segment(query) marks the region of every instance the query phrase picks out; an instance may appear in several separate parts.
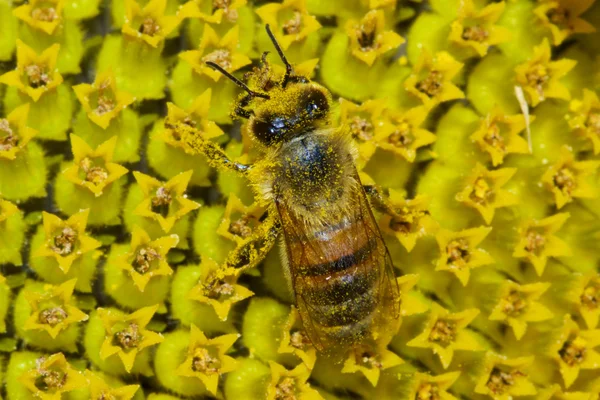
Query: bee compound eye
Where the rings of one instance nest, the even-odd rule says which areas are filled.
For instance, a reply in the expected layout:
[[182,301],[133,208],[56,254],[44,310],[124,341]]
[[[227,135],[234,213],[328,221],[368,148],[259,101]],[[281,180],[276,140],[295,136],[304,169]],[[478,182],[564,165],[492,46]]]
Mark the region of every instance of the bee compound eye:
[[282,140],[286,131],[286,126],[285,119],[281,117],[270,115],[266,115],[260,119],[255,119],[253,123],[252,130],[255,137],[261,142],[267,145],[270,145]]
[[303,110],[307,113],[307,115],[313,118],[320,118],[326,115],[329,109],[329,105],[328,100],[326,96],[321,90],[315,89],[309,89],[303,96],[302,102],[301,102]]

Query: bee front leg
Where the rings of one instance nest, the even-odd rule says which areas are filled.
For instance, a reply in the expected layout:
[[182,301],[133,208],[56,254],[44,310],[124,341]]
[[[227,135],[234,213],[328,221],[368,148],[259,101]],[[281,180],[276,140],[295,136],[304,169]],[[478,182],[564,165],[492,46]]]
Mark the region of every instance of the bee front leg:
[[389,199],[389,193],[387,190],[374,185],[364,185],[363,187],[370,201],[372,207],[378,211],[385,214],[392,216],[396,216],[397,212],[392,204]]
[[194,129],[194,131],[190,132],[180,133],[182,140],[187,146],[188,151],[190,150],[196,154],[203,154],[207,159],[208,164],[212,167],[231,170],[243,174],[247,172],[252,166],[240,163],[239,163],[230,159],[222,148],[217,144],[203,137],[201,133]]

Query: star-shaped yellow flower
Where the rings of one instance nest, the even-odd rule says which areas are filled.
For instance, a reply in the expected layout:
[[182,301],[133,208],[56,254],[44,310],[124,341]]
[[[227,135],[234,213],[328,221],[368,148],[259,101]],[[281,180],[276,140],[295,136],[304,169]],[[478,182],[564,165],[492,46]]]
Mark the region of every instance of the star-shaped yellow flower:
[[116,262],[117,266],[128,273],[138,289],[143,292],[149,281],[154,277],[171,275],[173,272],[166,260],[168,251],[177,245],[179,238],[177,235],[173,235],[162,237],[152,241],[149,235],[140,227],[134,226],[131,239],[130,250],[119,257]]
[[120,358],[127,372],[131,371],[137,355],[141,351],[147,347],[154,345],[163,341],[163,336],[159,333],[147,330],[146,327],[157,310],[159,305],[142,308],[131,314],[126,314],[114,309],[110,309],[98,308],[98,313],[103,323],[105,331],[105,338],[101,346],[100,352],[100,356],[103,360],[111,356],[116,355]]
[[310,375],[311,371],[302,363],[297,366],[292,370],[288,370],[283,366],[272,361],[269,361],[271,372],[271,380],[267,389],[267,400],[291,399],[310,400],[323,400],[323,398],[317,391],[310,387],[307,381]]
[[582,33],[591,33],[596,31],[595,26],[579,17],[592,6],[595,0],[545,0],[536,7],[533,12],[539,20],[544,28],[550,31],[555,46],[560,45],[565,39],[573,34]]
[[167,182],[161,182],[155,178],[137,171],[133,172],[134,176],[140,187],[144,195],[144,199],[135,209],[133,214],[149,218],[159,223],[163,231],[166,233],[170,232],[175,222],[190,212],[200,207],[200,204],[188,199],[185,193],[193,172],[192,170],[181,173],[175,176]]
[[340,99],[340,125],[347,129],[357,145],[359,154],[359,164],[363,165],[366,164],[376,150],[376,145],[374,141],[375,136],[383,129],[384,121],[382,116],[385,106],[385,101],[380,99],[368,100],[359,105],[344,99]]
[[203,35],[199,45],[199,49],[179,53],[179,57],[183,60],[189,63],[193,70],[200,75],[207,75],[216,82],[223,76],[220,72],[216,71],[205,63],[209,61],[216,63],[227,71],[231,73],[251,63],[251,59],[238,51],[239,35],[239,25],[232,27],[221,39],[214,30],[208,24],[204,26]]
[[39,55],[31,48],[21,41],[17,39],[17,65],[15,69],[0,76],[0,82],[18,89],[29,96],[35,103],[44,94],[60,85],[64,80],[56,68],[56,63],[60,47],[60,45],[55,44],[47,48]]
[[52,35],[56,29],[63,21],[63,11],[65,4],[65,0],[32,0],[27,3],[21,5],[13,10],[13,15],[32,27],[40,30],[48,35]]
[[229,334],[216,337],[208,340],[202,331],[192,324],[190,335],[190,343],[185,361],[178,367],[177,374],[184,377],[199,378],[210,393],[216,395],[219,377],[224,374],[232,371],[236,369],[237,363],[235,359],[226,355],[227,352],[240,336],[239,334]]
[[569,100],[570,94],[566,86],[564,86],[559,80],[568,73],[575,65],[576,61],[564,58],[556,61],[551,61],[551,50],[548,42],[545,38],[542,43],[534,48],[532,57],[526,62],[515,67],[515,74],[516,83],[522,87],[526,95],[528,103],[534,107],[547,98],[555,98],[565,100]]
[[548,190],[552,192],[554,196],[557,208],[560,209],[566,204],[572,202],[574,198],[592,198],[597,197],[598,193],[595,185],[588,181],[594,174],[596,170],[600,165],[600,161],[594,160],[580,161],[576,161],[574,152],[567,146],[563,146],[558,161],[545,172],[541,180]]
[[454,274],[465,287],[467,285],[470,275],[470,271],[475,268],[494,263],[493,258],[484,250],[477,247],[492,230],[488,227],[478,227],[455,232],[442,229],[436,234],[436,239],[438,243],[441,255],[436,264],[436,271],[448,271]]
[[438,399],[441,400],[457,400],[457,398],[453,396],[447,391],[460,376],[460,371],[456,371],[434,376],[423,373],[415,373],[414,380],[411,386],[407,399],[422,400]]
[[600,274],[593,272],[582,276],[579,280],[578,290],[576,292],[577,299],[576,301],[577,307],[586,324],[589,329],[597,328],[600,317]]
[[581,330],[577,324],[571,319],[570,315],[565,315],[563,326],[549,350],[549,356],[557,362],[559,369],[564,381],[564,386],[567,388],[573,384],[579,375],[580,370],[596,370],[600,369],[600,354],[596,348],[600,345],[600,330]]
[[180,8],[177,15],[181,18],[199,18],[206,22],[214,24],[221,24],[224,16],[229,22],[233,23],[237,22],[239,15],[238,10],[247,4],[247,0],[219,0],[205,1],[191,0]]
[[391,368],[404,363],[402,359],[384,346],[374,346],[360,345],[352,348],[344,362],[342,373],[352,373],[359,372],[364,375],[367,380],[375,387],[377,385],[381,372],[386,369]]
[[522,258],[527,258],[533,265],[538,275],[542,275],[549,257],[571,256],[571,251],[567,243],[557,237],[555,233],[559,230],[569,217],[570,213],[559,213],[552,216],[539,220],[524,220],[519,228],[519,240],[513,253],[513,257]]
[[265,208],[256,203],[246,207],[241,201],[233,192],[228,199],[227,203],[222,221],[217,230],[218,234],[240,245],[253,234],[254,230],[260,223],[260,219],[265,212]]
[[456,200],[470,207],[474,208],[480,213],[484,220],[488,225],[492,222],[496,209],[513,205],[518,203],[518,197],[514,194],[502,188],[518,170],[515,168],[505,168],[494,170],[488,170],[482,164],[477,163],[474,169],[468,178],[464,187],[456,196]]
[[503,285],[501,291],[499,301],[492,310],[489,319],[495,321],[502,321],[508,324],[512,329],[518,341],[521,339],[525,333],[528,322],[537,322],[546,320],[552,318],[553,314],[550,310],[538,301],[541,296],[549,289],[551,283],[537,283],[521,285],[508,279]]
[[71,134],[71,147],[74,158],[73,163],[62,172],[67,180],[77,185],[84,187],[90,191],[97,197],[101,196],[105,188],[113,182],[117,180],[128,172],[126,168],[118,164],[111,162],[116,144],[117,140],[116,136],[111,137],[110,139],[101,144],[94,150],[81,138],[75,134]]
[[0,223],[6,220],[13,215],[19,212],[19,210],[17,206],[10,202],[1,198],[0,199]]
[[167,103],[167,115],[164,121],[164,129],[155,134],[152,139],[160,140],[173,147],[183,149],[185,152],[193,154],[193,152],[182,138],[187,134],[201,135],[205,139],[211,139],[223,135],[223,131],[219,128],[217,124],[207,119],[211,100],[211,89],[209,88],[196,98],[192,106],[189,110],[185,111],[170,102]]
[[495,25],[504,11],[505,6],[504,2],[490,4],[480,10],[476,10],[473,0],[461,0],[458,12],[458,16],[456,20],[452,22],[449,40],[453,43],[461,47],[470,49],[480,57],[486,56],[489,47],[510,40],[511,35],[509,29]]
[[346,24],[345,29],[350,41],[351,54],[358,59],[370,66],[379,58],[384,54],[397,48],[405,41],[402,37],[392,30],[386,30],[385,23],[385,14],[383,10],[371,10],[360,20],[349,20]]
[[121,111],[134,102],[135,98],[128,93],[118,90],[116,84],[116,80],[112,71],[108,70],[104,72],[97,74],[93,84],[81,84],[73,86],[74,91],[89,119],[102,128],[106,129],[112,120],[118,116]]
[[125,12],[126,14],[125,23],[122,27],[122,33],[130,37],[139,39],[151,46],[155,48],[164,41],[167,36],[176,29],[181,21],[180,17],[171,15],[165,15],[166,0],[151,0],[143,7],[134,0],[125,0]]
[[[526,128],[525,118],[522,114],[512,115],[505,115],[497,105],[488,115],[483,118],[479,127],[471,136],[470,139],[478,144],[481,150],[489,154],[492,160],[492,165],[495,166],[502,164],[506,155],[513,153],[523,154],[528,152],[528,144],[526,140],[518,134]],[[530,116],[532,121],[534,116]]]
[[475,388],[476,393],[489,396],[495,400],[510,400],[516,397],[536,395],[537,391],[533,383],[529,380],[525,371],[533,362],[534,357],[522,357],[513,359],[509,359],[503,356],[488,352],[485,359],[484,364]]
[[43,212],[43,226],[45,234],[45,240],[43,245],[32,253],[32,257],[50,257],[55,259],[63,273],[68,273],[73,262],[78,258],[84,254],[93,251],[101,246],[100,242],[86,234],[85,230],[89,213],[89,209],[85,209],[75,214],[65,221],[54,215],[49,213]]
[[411,163],[415,161],[417,149],[430,144],[436,140],[436,136],[429,131],[420,127],[428,115],[428,110],[423,106],[419,106],[402,112],[396,111],[389,111],[386,116],[382,129],[378,130],[374,138],[375,143],[381,148],[399,155]]
[[595,92],[584,88],[583,91],[583,99],[573,99],[570,104],[570,113],[566,117],[570,127],[575,134],[591,142],[594,153],[594,155],[600,154],[600,100]]
[[278,351],[278,353],[293,354],[299,358],[306,366],[311,371],[317,359],[316,349],[313,345],[302,325],[298,310],[292,306],[288,317],[282,328],[283,334]]
[[456,313],[450,313],[449,311],[434,303],[428,319],[422,332],[407,343],[409,347],[428,348],[438,355],[444,369],[448,368],[452,360],[455,351],[459,350],[472,351],[478,351],[482,350],[480,344],[471,332],[466,327],[476,318],[479,313],[479,309],[469,309]]
[[47,332],[53,340],[55,339],[61,331],[66,329],[72,324],[88,320],[88,316],[75,306],[76,300],[72,297],[75,286],[76,279],[72,279],[58,286],[49,285],[44,285],[44,291],[34,291],[24,288],[24,295],[31,308],[31,313],[24,325],[24,330],[42,330]]
[[98,373],[87,370],[85,372],[85,377],[87,378],[91,399],[131,400],[139,389],[141,385],[131,385],[116,387],[109,385],[102,376]]
[[395,236],[408,252],[412,251],[418,239],[430,234],[437,229],[437,224],[430,215],[428,210],[430,198],[425,195],[418,195],[413,199],[406,199],[402,193],[390,188],[389,195],[389,200],[395,211],[395,215],[383,214],[380,220],[380,225],[383,231],[387,233]]
[[191,289],[188,295],[189,299],[198,301],[213,307],[218,317],[223,321],[227,320],[228,315],[232,305],[253,295],[254,293],[243,286],[237,284],[238,276],[234,273],[220,271],[220,267],[216,262],[209,258],[204,258],[201,264],[201,276],[198,284]]
[[36,398],[43,400],[60,400],[64,394],[86,387],[87,381],[83,374],[72,367],[67,361],[65,357],[62,353],[56,353],[49,356],[44,356],[36,360],[36,367],[29,370],[17,379],[31,392],[31,394]]
[[16,108],[5,118],[0,118],[0,158],[14,160],[19,152],[24,149],[29,141],[39,132],[35,129],[28,127],[27,119],[29,114],[30,104],[26,103]]
[[404,86],[407,91],[421,100],[424,105],[429,108],[446,101],[462,98],[464,98],[464,94],[457,86],[452,83],[452,80],[462,68],[463,64],[456,60],[448,52],[439,52],[432,56],[428,51],[424,50],[421,54],[414,68],[412,74],[404,81]]
[[307,10],[306,0],[285,0],[281,3],[268,3],[256,9],[256,12],[264,23],[269,25],[283,50],[287,50],[292,43],[302,41],[310,34],[319,30],[321,27],[315,16],[310,15]]

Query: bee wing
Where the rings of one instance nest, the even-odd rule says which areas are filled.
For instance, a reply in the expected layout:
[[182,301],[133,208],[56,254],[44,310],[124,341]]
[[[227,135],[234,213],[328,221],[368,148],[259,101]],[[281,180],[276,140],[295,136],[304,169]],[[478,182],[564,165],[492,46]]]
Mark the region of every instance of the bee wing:
[[[326,299],[316,304],[307,297],[307,290],[321,289],[328,290],[328,281],[336,272],[319,271],[319,264],[326,265],[328,260],[336,260],[336,268],[347,268],[342,271],[348,279],[348,273],[367,277],[372,296],[366,303],[376,306],[371,314],[372,318],[366,322],[365,331],[378,336],[372,329],[385,329],[389,325],[388,320],[397,318],[399,314],[399,291],[391,258],[356,173],[355,182],[348,208],[347,220],[352,224],[338,238],[327,241],[314,239],[317,232],[308,232],[302,216],[295,214],[281,202],[276,202],[283,229],[287,253],[287,259],[298,309],[306,331],[316,348],[322,351],[346,346],[335,338],[344,334],[343,329],[349,330],[348,334],[352,336],[352,326],[324,326],[314,317],[319,313],[327,312],[324,307],[331,306],[331,312],[335,312],[333,305],[336,299]],[[339,257],[340,249],[348,251],[352,261],[345,262]],[[368,253],[363,258],[357,255],[368,242]],[[336,226],[324,226],[325,231],[334,231]],[[362,302],[355,302],[351,307],[356,307]],[[302,272],[307,270],[308,266],[311,273]],[[355,342],[357,338],[349,340]]]

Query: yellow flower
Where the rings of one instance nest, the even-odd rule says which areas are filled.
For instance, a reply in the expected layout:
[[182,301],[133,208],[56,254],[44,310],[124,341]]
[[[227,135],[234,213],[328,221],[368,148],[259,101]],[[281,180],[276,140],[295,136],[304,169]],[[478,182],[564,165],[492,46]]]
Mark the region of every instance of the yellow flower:
[[75,286],[76,279],[72,279],[58,286],[49,285],[44,285],[44,291],[40,292],[24,289],[24,295],[31,308],[31,314],[25,323],[24,330],[42,330],[47,332],[53,340],[55,339],[61,331],[69,327],[69,325],[87,320],[89,317],[75,306],[76,300],[72,297]]
[[283,330],[283,334],[278,351],[278,353],[293,354],[299,358],[309,370],[312,370],[317,358],[316,350],[308,336],[303,328],[298,310],[292,306],[288,317],[282,329]]
[[18,7],[13,10],[13,14],[18,18],[34,28],[41,30],[47,34],[52,35],[56,29],[63,21],[63,9],[65,5],[65,0],[32,0]]
[[457,86],[452,83],[452,79],[456,76],[461,69],[463,64],[454,59],[448,52],[437,52],[433,58],[428,51],[424,50],[421,54],[415,66],[411,75],[405,80],[404,85],[405,89],[410,93],[420,99],[427,108],[431,108],[439,103],[455,99],[464,98],[464,94]]
[[534,48],[532,57],[526,62],[515,67],[515,74],[516,83],[522,87],[526,95],[528,103],[534,107],[547,98],[555,98],[565,100],[569,100],[570,94],[566,86],[561,83],[559,79],[567,74],[570,70],[574,68],[576,61],[564,58],[557,61],[551,61],[551,50],[548,42],[545,38],[542,43]]
[[61,45],[55,44],[47,48],[39,55],[31,48],[21,41],[17,39],[17,65],[15,69],[0,76],[0,82],[16,88],[30,97],[36,103],[42,95],[60,85],[64,80],[56,68],[56,64],[59,51]]
[[391,30],[385,30],[385,14],[383,10],[371,10],[360,20],[349,20],[346,24],[345,28],[350,41],[350,48],[353,56],[370,66],[379,58],[384,54],[397,48],[405,41],[400,35]]
[[579,281],[579,289],[577,292],[577,307],[580,313],[589,329],[593,329],[597,327],[600,317],[600,275],[595,272],[583,275]]
[[570,106],[570,114],[566,116],[570,127],[575,134],[584,138],[590,141],[595,155],[600,154],[600,100],[595,92],[584,88],[583,91],[583,97],[581,100],[577,99],[571,101]]
[[434,303],[428,319],[422,332],[407,343],[408,346],[420,348],[431,349],[433,353],[438,355],[444,369],[447,369],[451,362],[455,351],[459,350],[472,351],[480,351],[482,349],[479,343],[472,333],[466,328],[475,318],[479,313],[479,309],[470,309],[455,313],[450,313],[449,311]]
[[480,213],[484,220],[488,225],[492,222],[496,209],[513,205],[518,203],[518,197],[514,194],[506,190],[501,189],[510,179],[516,172],[517,168],[505,168],[494,170],[488,170],[482,165],[477,163],[471,174],[467,179],[467,183],[463,190],[456,195],[456,200],[463,203],[468,206],[474,208]]
[[307,381],[311,372],[305,365],[301,363],[292,370],[288,370],[283,366],[272,361],[269,361],[271,372],[271,379],[267,389],[266,400],[292,399],[307,400],[322,400],[323,398],[317,391],[311,388]]
[[164,232],[167,233],[171,230],[175,222],[190,212],[200,207],[200,204],[188,199],[185,193],[190,179],[194,170],[190,170],[182,173],[175,176],[167,182],[162,182],[150,176],[137,171],[133,172],[134,176],[140,187],[144,195],[144,200],[134,209],[134,214],[152,219],[158,222]]
[[264,23],[269,25],[283,50],[287,50],[292,43],[302,41],[310,34],[319,30],[321,26],[315,17],[309,14],[306,7],[306,0],[285,0],[281,3],[269,3],[256,9],[256,12]]
[[594,26],[580,17],[584,12],[592,6],[595,0],[545,0],[532,11],[540,21],[543,27],[551,32],[554,46],[560,45],[568,37],[573,34],[580,33],[591,33],[596,31]]
[[168,264],[166,259],[168,251],[176,246],[179,240],[178,235],[173,235],[162,237],[152,241],[150,237],[142,228],[135,226],[133,229],[130,250],[119,257],[116,262],[116,265],[128,273],[138,289],[143,292],[147,284],[153,277],[160,276],[167,276],[172,275],[173,271]]
[[519,229],[519,240],[513,253],[513,257],[522,258],[527,258],[533,265],[538,275],[542,275],[549,257],[571,256],[571,251],[567,243],[560,239],[554,234],[559,230],[569,217],[570,213],[559,213],[538,221],[532,219],[523,221]]
[[[226,17],[229,22],[235,23],[239,17],[238,10],[247,4],[247,0],[215,0],[209,1],[210,5],[208,8],[212,13],[203,12],[200,6],[203,2],[202,0],[192,0],[182,6],[178,12],[178,16],[183,19],[186,18],[199,18],[208,23],[219,24],[222,22],[223,17]],[[206,9],[206,0],[204,6]]]
[[425,195],[418,195],[413,199],[406,199],[402,193],[390,188],[389,195],[389,199],[395,211],[394,215],[383,214],[380,220],[380,225],[383,231],[387,233],[395,236],[408,252],[412,251],[418,239],[430,234],[437,228],[437,224],[430,215],[428,210],[429,202],[429,197]]
[[428,374],[417,372],[414,376],[414,381],[412,385],[407,399],[422,400],[430,399],[449,400],[456,400],[458,399],[446,391],[453,385],[460,375],[460,371],[456,371],[434,376]]
[[376,149],[376,145],[374,139],[377,133],[383,128],[384,124],[382,116],[385,105],[385,101],[380,99],[368,100],[359,105],[344,99],[340,99],[340,125],[348,129],[358,148],[359,156],[359,163],[363,165],[371,158]]
[[253,234],[254,230],[260,223],[260,219],[265,212],[265,208],[256,203],[250,206],[245,206],[239,198],[232,192],[228,199],[224,215],[222,221],[217,230],[218,234],[238,244],[242,244],[245,240]]
[[553,194],[556,202],[557,209],[561,209],[564,205],[573,201],[573,198],[592,198],[597,197],[598,193],[594,185],[588,181],[588,177],[592,178],[596,170],[600,165],[600,161],[595,160],[581,161],[576,161],[574,152],[567,146],[563,146],[557,163],[549,167],[547,171],[543,174],[541,181]]
[[375,387],[383,370],[394,367],[405,362],[397,355],[383,346],[378,346],[378,348],[372,348],[374,346],[360,345],[352,348],[344,362],[342,373],[352,373],[359,372],[364,375],[367,380]]
[[116,84],[116,80],[112,71],[110,70],[97,74],[93,84],[81,84],[73,86],[74,91],[89,119],[105,130],[108,127],[112,119],[116,118],[122,110],[134,102],[135,98],[128,93],[118,90]]
[[253,295],[254,293],[243,286],[237,284],[238,276],[234,273],[224,272],[220,270],[220,266],[214,261],[209,258],[203,258],[201,265],[201,276],[198,284],[191,289],[188,295],[189,299],[198,301],[213,307],[218,317],[223,321],[227,320],[228,315],[232,305]]
[[100,242],[85,233],[89,211],[88,208],[75,214],[65,221],[54,215],[49,213],[43,212],[43,226],[45,234],[45,240],[43,245],[33,253],[32,257],[50,257],[56,260],[61,270],[66,274],[75,260],[84,254],[93,251],[101,246]]
[[150,0],[143,8],[134,0],[125,0],[125,4],[126,14],[125,23],[122,27],[122,33],[131,37],[140,39],[149,45],[155,48],[164,41],[167,36],[176,29],[181,20],[178,16],[165,15],[166,0]]
[[251,63],[251,60],[245,55],[237,51],[239,42],[239,26],[233,26],[221,39],[217,34],[213,28],[205,24],[203,36],[198,49],[179,53],[179,57],[183,60],[189,63],[193,70],[200,75],[206,75],[216,82],[224,75],[205,64],[209,61],[216,63],[227,71],[231,73]]
[[98,400],[102,399],[119,400],[131,400],[139,389],[141,385],[130,385],[117,387],[113,387],[106,383],[104,378],[99,374],[86,369],[85,376],[88,381],[88,385],[90,393],[90,399]]
[[495,400],[510,400],[516,397],[535,395],[537,391],[534,385],[528,378],[524,370],[532,364],[534,357],[522,357],[510,359],[503,356],[488,352],[486,356],[483,368],[475,388],[476,393],[489,396]]
[[189,110],[185,111],[170,102],[167,103],[167,115],[164,122],[164,130],[158,132],[153,138],[164,142],[173,147],[180,148],[188,153],[192,153],[185,141],[181,139],[187,134],[200,135],[205,139],[211,139],[223,135],[223,131],[219,128],[217,124],[207,119],[211,100],[211,89],[207,89],[201,95],[197,97],[192,106]]
[[200,379],[209,392],[216,396],[219,377],[224,374],[232,371],[236,369],[237,363],[235,359],[226,355],[231,347],[240,336],[239,334],[229,334],[216,337],[208,340],[202,331],[192,324],[191,327],[191,336],[186,359],[177,369],[177,374],[181,376]]
[[19,152],[24,149],[27,144],[38,132],[38,131],[28,126],[27,120],[29,112],[30,104],[26,103],[16,108],[5,118],[0,118],[0,158],[14,160]]
[[541,296],[548,290],[550,284],[541,282],[537,283],[522,285],[512,281],[508,280],[503,284],[501,291],[500,299],[491,312],[489,319],[495,321],[502,321],[508,324],[512,329],[518,341],[525,333],[528,322],[537,322],[546,320],[552,318],[553,314],[550,310],[538,301]]
[[443,229],[438,232],[436,236],[441,255],[437,262],[435,271],[448,271],[454,274],[465,287],[467,285],[470,275],[471,270],[478,267],[491,264],[494,262],[493,258],[484,250],[477,247],[492,230],[488,227],[481,227],[463,230],[459,232],[453,232]]
[[600,344],[600,330],[581,330],[577,324],[571,319],[570,315],[565,315],[563,326],[549,350],[549,355],[558,365],[566,388],[570,387],[575,381],[579,375],[580,370],[596,370],[600,369],[600,353],[596,349]]
[[64,394],[86,387],[87,381],[82,373],[74,369],[67,361],[65,357],[62,353],[56,353],[49,356],[44,356],[36,360],[36,367],[29,370],[17,379],[37,398],[44,400],[60,400]]
[[436,140],[436,136],[429,131],[420,127],[427,117],[428,111],[425,107],[419,106],[403,112],[393,111],[386,113],[387,117],[382,127],[377,132],[374,138],[376,145],[385,150],[390,151],[401,156],[409,162],[414,162],[418,148],[431,144]]
[[159,333],[147,330],[146,327],[157,310],[159,305],[142,308],[131,314],[124,314],[120,311],[101,308],[97,310],[105,328],[105,337],[100,350],[100,357],[104,360],[116,354],[121,360],[127,372],[131,371],[137,355],[141,351],[147,347],[154,345],[163,341],[163,336]]
[[64,176],[71,182],[88,189],[97,197],[102,195],[104,188],[127,173],[127,169],[118,164],[111,162],[117,140],[117,136],[114,136],[100,145],[94,150],[82,139],[75,134],[71,134],[71,146],[74,159],[72,165],[63,171]]
[[457,19],[452,22],[449,36],[449,40],[458,46],[471,49],[481,57],[486,55],[489,47],[510,40],[511,35],[509,29],[495,25],[504,11],[505,6],[504,2],[490,4],[480,10],[475,10],[475,6],[473,0],[461,0]]

